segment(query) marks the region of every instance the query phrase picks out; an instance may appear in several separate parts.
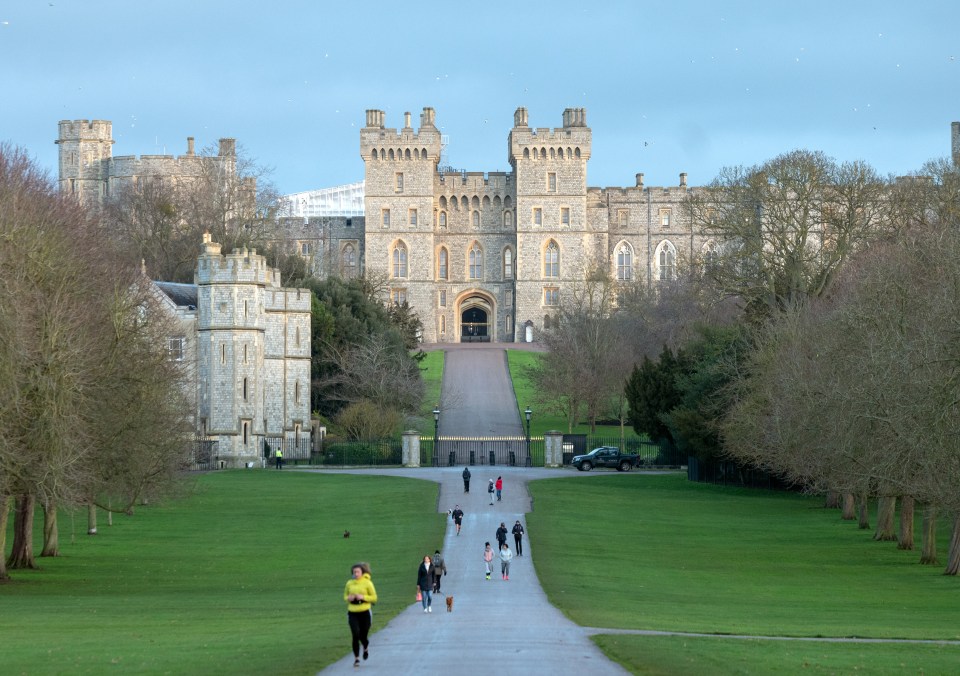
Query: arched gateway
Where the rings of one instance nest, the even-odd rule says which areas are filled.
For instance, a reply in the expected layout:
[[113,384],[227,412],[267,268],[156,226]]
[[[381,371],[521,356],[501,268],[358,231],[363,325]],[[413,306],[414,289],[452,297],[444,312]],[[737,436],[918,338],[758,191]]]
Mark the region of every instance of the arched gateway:
[[474,292],[464,296],[459,302],[458,310],[460,342],[491,342],[495,340],[495,324],[494,319],[496,315],[492,301],[489,297]]

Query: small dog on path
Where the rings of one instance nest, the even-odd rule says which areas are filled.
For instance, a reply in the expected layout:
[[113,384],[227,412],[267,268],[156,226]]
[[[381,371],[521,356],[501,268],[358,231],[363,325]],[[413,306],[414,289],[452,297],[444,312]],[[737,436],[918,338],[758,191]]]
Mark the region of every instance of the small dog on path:
[[448,613],[453,611],[454,597],[451,595],[446,595],[445,599],[447,611]]

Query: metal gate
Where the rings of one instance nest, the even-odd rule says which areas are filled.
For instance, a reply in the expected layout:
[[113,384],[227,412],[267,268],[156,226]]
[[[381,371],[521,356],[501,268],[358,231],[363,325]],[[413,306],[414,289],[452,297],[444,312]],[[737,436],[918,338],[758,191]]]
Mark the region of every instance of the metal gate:
[[536,441],[542,446],[542,440],[530,440],[522,436],[490,437],[462,437],[442,436],[434,440],[431,462],[432,466],[498,466],[533,466],[532,453],[536,453],[536,448],[531,449],[531,445],[537,446]]

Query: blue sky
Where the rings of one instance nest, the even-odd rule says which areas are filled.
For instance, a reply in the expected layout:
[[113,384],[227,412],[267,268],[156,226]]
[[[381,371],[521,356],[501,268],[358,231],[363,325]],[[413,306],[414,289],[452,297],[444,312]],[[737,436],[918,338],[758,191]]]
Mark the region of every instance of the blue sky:
[[865,160],[883,174],[914,173],[926,160],[949,155],[950,122],[960,117],[960,2],[951,1],[811,0],[804,2],[647,2],[401,2],[252,2],[245,0],[4,0],[0,5],[0,140],[24,147],[51,173],[56,172],[56,123],[62,119],[112,119],[116,154],[183,154],[187,136],[196,136],[198,149],[233,136],[249,156],[272,170],[272,181],[285,193],[358,181],[364,178],[358,136],[368,107],[387,111],[387,127],[402,127],[404,111],[411,111],[416,125],[423,106],[436,108],[437,124],[449,138],[448,164],[470,171],[507,171],[507,137],[517,106],[526,106],[533,127],[559,127],[564,107],[585,107],[594,145],[587,175],[592,186],[629,186],[642,171],[648,185],[676,185],[679,172],[688,172],[690,185],[708,184],[724,166],[752,165],[796,148],[818,149],[839,160]]

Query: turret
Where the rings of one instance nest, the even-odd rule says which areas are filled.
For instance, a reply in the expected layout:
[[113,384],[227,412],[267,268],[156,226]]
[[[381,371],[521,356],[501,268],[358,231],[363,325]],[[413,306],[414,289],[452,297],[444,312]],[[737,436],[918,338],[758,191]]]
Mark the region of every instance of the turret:
[[55,143],[59,146],[59,188],[62,194],[72,194],[82,201],[99,201],[105,193],[109,161],[112,156],[112,122],[104,120],[60,120],[58,138]]

